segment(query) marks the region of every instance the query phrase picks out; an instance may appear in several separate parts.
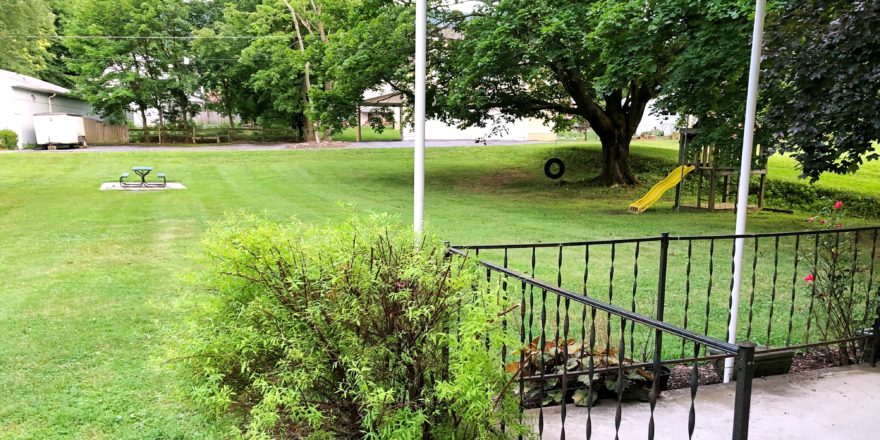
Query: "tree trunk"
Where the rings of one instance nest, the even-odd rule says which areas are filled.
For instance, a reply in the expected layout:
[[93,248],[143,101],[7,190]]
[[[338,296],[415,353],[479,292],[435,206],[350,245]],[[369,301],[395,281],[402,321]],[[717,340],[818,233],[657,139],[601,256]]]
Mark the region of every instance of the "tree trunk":
[[603,164],[601,173],[596,180],[600,183],[607,186],[620,185],[635,185],[640,183],[631,169],[629,159],[629,148],[632,137],[618,131],[609,133],[599,134],[602,146]]
[[571,114],[577,114],[583,118],[600,138],[603,158],[602,171],[596,180],[605,185],[637,185],[638,180],[632,171],[629,161],[629,150],[630,142],[637,128],[649,100],[656,94],[658,89],[656,84],[631,81],[626,89],[613,90],[603,95],[601,102],[595,98],[588,83],[578,72],[551,62],[549,66],[554,72],[557,79],[574,101],[577,109],[565,109]]
[[[306,61],[304,66],[303,93],[303,101],[308,104],[309,109],[306,113],[306,118],[305,122],[307,126],[306,131],[306,138],[310,141],[313,139],[319,143],[321,142],[319,135],[319,131],[316,127],[315,122],[311,118],[308,113],[314,113],[314,106],[309,97],[308,93],[311,88],[310,77],[310,62]],[[295,10],[288,0],[283,0],[290,13],[294,26],[300,52],[305,55],[306,51],[304,45],[304,41],[302,33],[300,29],[298,16]]]
[[145,106],[141,105],[139,107],[142,121],[143,135],[143,143],[149,143],[149,131],[147,118],[146,114],[146,110]]
[[184,130],[188,130],[189,128],[188,110],[189,106],[185,104],[181,104],[182,115],[183,119],[183,126]]
[[157,104],[158,114],[159,118],[158,139],[158,143],[162,144],[163,140],[163,132],[165,128],[164,116],[162,111],[161,104]]
[[[315,136],[316,136],[315,128],[313,122],[309,116],[307,110],[302,113],[304,121],[304,134],[305,142],[310,142],[316,140]],[[302,82],[301,92],[302,98],[304,102],[308,102],[308,90],[310,86],[308,79],[308,74],[306,74]]]
[[229,81],[224,80],[222,86],[223,91],[222,94],[222,98],[223,108],[225,108],[225,111],[228,118],[230,128],[234,128],[234,111],[232,103],[230,96],[230,90]]

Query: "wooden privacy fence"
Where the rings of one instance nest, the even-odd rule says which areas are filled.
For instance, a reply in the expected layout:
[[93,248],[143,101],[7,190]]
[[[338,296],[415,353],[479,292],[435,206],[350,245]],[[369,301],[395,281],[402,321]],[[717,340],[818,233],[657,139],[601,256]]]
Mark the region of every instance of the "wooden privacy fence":
[[95,119],[87,118],[83,118],[86,140],[89,145],[112,144],[127,144],[129,141],[128,127],[124,125],[112,125]]

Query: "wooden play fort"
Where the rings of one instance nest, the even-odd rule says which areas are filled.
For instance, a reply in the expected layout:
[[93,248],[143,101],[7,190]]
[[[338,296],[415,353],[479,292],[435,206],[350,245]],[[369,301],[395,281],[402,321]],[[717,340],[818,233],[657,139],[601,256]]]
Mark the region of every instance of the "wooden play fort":
[[[694,129],[680,129],[678,163],[680,169],[690,166],[694,167],[688,179],[681,178],[676,186],[675,201],[675,209],[697,209],[713,211],[736,210],[736,194],[740,170],[738,164],[734,166],[722,165],[716,156],[715,147],[707,145],[696,145],[693,141],[698,132]],[[750,210],[760,210],[764,208],[764,195],[766,186],[767,158],[771,153],[770,149],[757,145],[751,172],[751,176],[758,176],[758,190],[756,196],[756,204],[748,206]]]

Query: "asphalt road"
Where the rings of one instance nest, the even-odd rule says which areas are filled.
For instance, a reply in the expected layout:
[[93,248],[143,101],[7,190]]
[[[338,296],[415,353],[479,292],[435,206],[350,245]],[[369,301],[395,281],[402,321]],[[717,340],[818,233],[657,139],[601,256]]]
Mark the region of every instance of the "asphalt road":
[[[130,145],[108,146],[94,146],[78,149],[40,150],[7,150],[7,151],[53,153],[119,152],[172,151],[258,151],[296,149],[349,148],[413,148],[414,141],[389,141],[387,142],[330,142],[321,144],[311,143],[245,144],[230,144],[214,145],[208,144],[196,146],[144,146]],[[535,141],[493,140],[477,143],[472,140],[427,140],[426,147],[440,147],[493,146],[504,146],[543,143]]]

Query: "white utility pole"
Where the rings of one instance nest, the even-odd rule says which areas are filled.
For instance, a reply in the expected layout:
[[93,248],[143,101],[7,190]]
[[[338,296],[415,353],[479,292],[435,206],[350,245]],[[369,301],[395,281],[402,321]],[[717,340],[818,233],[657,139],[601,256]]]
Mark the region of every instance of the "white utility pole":
[[[748,205],[749,186],[754,138],[755,123],[762,47],[766,0],[756,0],[756,7],[753,30],[747,100],[744,125],[740,175],[738,185],[736,220],[735,234],[742,235],[746,233],[746,225]],[[731,300],[730,320],[728,328],[728,342],[735,344],[737,336],[737,328],[741,286],[744,244],[744,238],[735,238],[733,285],[731,295]],[[723,382],[728,383],[732,376],[734,359],[728,356],[725,361]]]
[[413,227],[416,234],[421,234],[423,230],[424,216],[425,134],[425,93],[426,71],[426,19],[427,13],[426,0],[416,0],[415,45],[415,89],[414,112],[415,134],[414,163],[414,194],[413,217]]

